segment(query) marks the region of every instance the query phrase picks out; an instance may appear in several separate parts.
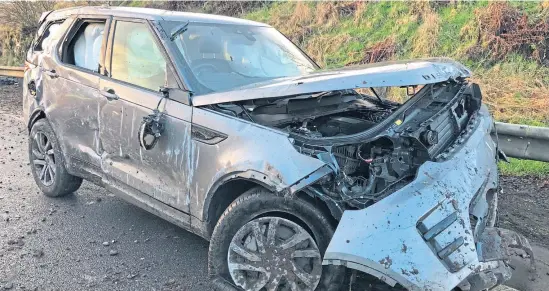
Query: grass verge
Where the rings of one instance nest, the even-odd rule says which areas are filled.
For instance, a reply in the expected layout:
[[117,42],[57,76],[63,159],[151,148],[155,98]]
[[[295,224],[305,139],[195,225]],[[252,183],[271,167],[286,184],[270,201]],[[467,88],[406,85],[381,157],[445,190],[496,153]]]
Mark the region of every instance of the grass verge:
[[500,173],[504,175],[523,176],[539,176],[537,177],[545,176],[549,176],[549,163],[536,161],[524,160],[510,158],[510,163],[500,162],[499,165]]

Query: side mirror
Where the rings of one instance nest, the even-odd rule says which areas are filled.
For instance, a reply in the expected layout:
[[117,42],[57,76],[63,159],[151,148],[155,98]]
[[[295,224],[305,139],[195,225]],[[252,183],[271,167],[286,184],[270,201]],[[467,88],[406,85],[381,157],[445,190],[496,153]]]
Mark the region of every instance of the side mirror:
[[190,103],[190,98],[192,94],[192,92],[190,91],[184,90],[177,88],[173,88],[161,87],[159,91],[164,94],[165,97],[175,101],[181,103],[189,105]]

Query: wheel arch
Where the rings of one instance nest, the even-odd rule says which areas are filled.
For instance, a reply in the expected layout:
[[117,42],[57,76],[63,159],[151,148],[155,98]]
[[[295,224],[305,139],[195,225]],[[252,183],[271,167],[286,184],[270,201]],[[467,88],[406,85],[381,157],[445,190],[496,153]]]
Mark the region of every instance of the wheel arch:
[[[209,192],[204,201],[204,207],[203,214],[207,229],[208,237],[212,234],[217,222],[225,210],[237,199],[251,189],[255,187],[260,187],[266,189],[274,195],[284,195],[280,192],[277,192],[275,185],[268,184],[264,181],[268,181],[263,174],[257,175],[246,172],[228,175],[218,181]],[[299,191],[289,196],[289,199],[300,199],[310,204],[322,212],[335,228],[338,222],[330,210],[329,205],[324,201],[317,197],[313,197],[302,191]]]
[[29,134],[32,128],[32,127],[38,120],[47,118],[46,114],[44,110],[40,108],[37,108],[30,116],[27,126],[27,127]]
[[228,177],[217,182],[208,193],[204,202],[204,209],[203,214],[207,229],[206,228],[208,236],[212,234],[217,222],[227,207],[239,197],[247,191],[255,187],[263,187],[267,189],[272,190],[269,186],[255,179],[241,177],[243,176],[239,174],[237,175],[231,175]]

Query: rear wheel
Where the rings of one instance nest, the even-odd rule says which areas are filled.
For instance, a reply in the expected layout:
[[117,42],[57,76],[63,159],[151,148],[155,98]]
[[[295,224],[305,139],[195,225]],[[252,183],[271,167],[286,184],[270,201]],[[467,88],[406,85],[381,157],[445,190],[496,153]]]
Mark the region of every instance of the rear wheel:
[[37,185],[46,196],[55,197],[65,196],[77,190],[80,186],[82,182],[81,178],[70,175],[66,170],[65,163],[59,144],[49,123],[46,119],[40,119],[32,127],[29,138],[29,158],[33,176]]
[[[339,290],[345,272],[344,268],[335,266],[322,266],[322,256],[334,232],[331,221],[311,203],[297,198],[287,199],[275,195],[262,188],[254,188],[241,196],[229,206],[219,220],[212,235],[209,254],[209,271],[215,282],[229,283],[217,288],[223,290],[290,291]],[[227,288],[228,284],[235,288]]]

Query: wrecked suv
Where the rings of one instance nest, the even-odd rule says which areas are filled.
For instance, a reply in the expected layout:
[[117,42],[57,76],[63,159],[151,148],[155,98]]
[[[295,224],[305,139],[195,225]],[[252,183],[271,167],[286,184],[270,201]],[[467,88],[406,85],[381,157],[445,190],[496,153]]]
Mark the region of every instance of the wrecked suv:
[[[407,290],[485,290],[509,279],[508,247],[530,249],[527,241],[516,233],[495,227],[498,195],[497,145],[490,136],[493,123],[483,102],[479,86],[469,80],[470,70],[451,60],[435,59],[377,64],[336,70],[322,70],[303,52],[273,28],[265,24],[219,16],[131,8],[83,7],[45,13],[40,20],[40,28],[27,55],[24,96],[24,114],[29,130],[29,156],[34,178],[45,195],[57,197],[76,191],[84,179],[102,186],[119,196],[210,241],[209,272],[216,286],[223,290],[337,290],[353,281],[357,273],[369,280]],[[388,87],[405,89],[405,100],[399,104],[384,98],[381,92]]]

